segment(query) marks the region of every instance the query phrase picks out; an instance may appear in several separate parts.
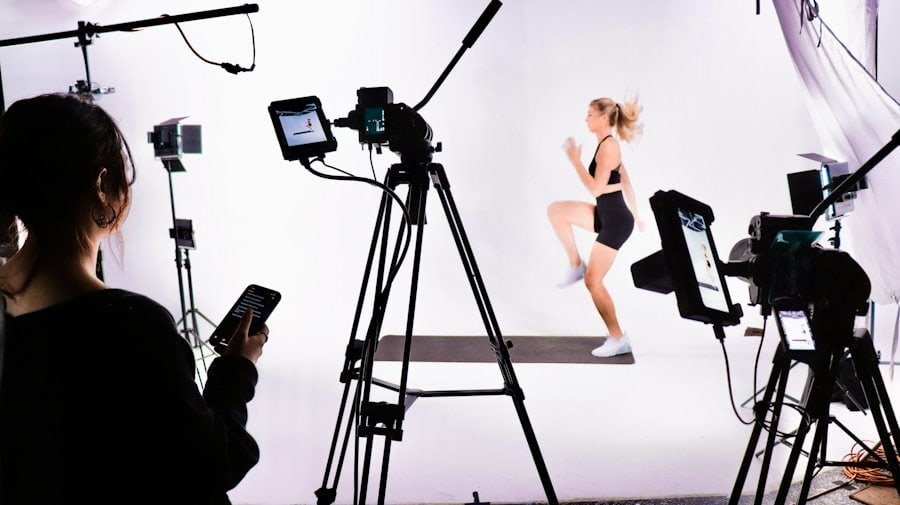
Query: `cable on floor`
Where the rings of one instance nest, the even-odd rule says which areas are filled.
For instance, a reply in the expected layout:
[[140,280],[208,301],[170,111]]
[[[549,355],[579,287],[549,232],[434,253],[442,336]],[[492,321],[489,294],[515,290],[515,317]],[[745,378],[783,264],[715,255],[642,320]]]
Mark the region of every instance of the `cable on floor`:
[[[894,486],[894,480],[889,469],[883,468],[874,468],[851,466],[843,467],[843,473],[849,478],[856,481],[869,484],[885,486]],[[872,461],[874,458],[863,448],[859,448],[859,444],[854,444],[850,453],[845,456],[843,460],[846,462],[857,462]],[[873,446],[873,451],[884,461],[888,461],[881,443],[879,442]]]

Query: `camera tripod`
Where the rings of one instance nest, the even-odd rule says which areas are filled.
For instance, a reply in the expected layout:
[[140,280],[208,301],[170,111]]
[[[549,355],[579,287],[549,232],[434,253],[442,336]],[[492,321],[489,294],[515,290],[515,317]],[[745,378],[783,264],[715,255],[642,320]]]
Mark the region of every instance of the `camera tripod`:
[[[516,378],[507,345],[504,341],[454,200],[444,168],[439,164],[428,162],[417,161],[391,165],[385,180],[387,186],[393,189],[402,184],[408,185],[407,201],[411,223],[415,231],[415,239],[403,358],[400,384],[396,385],[373,377],[373,365],[388,295],[383,289],[384,285],[392,202],[387,194],[383,195],[374,230],[351,333],[340,378],[345,385],[321,489],[315,491],[318,505],[329,505],[335,501],[337,488],[354,421],[359,417],[357,439],[365,437],[365,445],[359,499],[353,502],[365,505],[375,434],[384,437],[378,500],[379,505],[384,503],[392,441],[402,441],[404,413],[417,398],[504,395],[511,397],[549,504],[554,505],[558,502],[534,432],[524,405],[524,394]],[[490,342],[496,356],[504,384],[500,389],[428,391],[409,389],[407,384],[420,263],[422,253],[427,191],[432,184],[439,197]],[[380,248],[376,277],[377,286],[373,307],[373,315],[364,340],[355,339],[374,259],[380,241]],[[396,403],[369,401],[372,385],[398,392]],[[330,488],[329,483],[342,426],[345,430],[339,456]],[[401,229],[393,254],[392,266],[399,256],[403,229]],[[356,382],[349,415],[344,421],[352,381]]]
[[[825,342],[821,349],[812,352],[787,350],[782,342],[777,349],[773,362],[773,367],[762,401],[756,406],[754,427],[728,505],[737,505],[770,407],[772,411],[769,423],[769,429],[754,504],[760,505],[766,491],[766,482],[778,431],[778,425],[784,401],[788,376],[794,360],[809,364],[811,373],[800,409],[803,414],[774,503],[780,505],[785,503],[799,458],[803,450],[805,438],[815,424],[815,429],[797,504],[802,505],[806,503],[812,479],[817,468],[828,466],[848,466],[886,468],[893,474],[896,489],[900,492],[900,471],[895,448],[900,446],[900,430],[882,377],[878,368],[878,359],[871,337],[866,329],[858,329],[851,332],[845,327],[844,337],[840,338],[839,331],[832,331],[824,338],[819,338],[818,342]],[[841,359],[848,351],[866,396],[886,458],[882,458],[830,414],[831,397],[837,378]],[[871,460],[851,463],[827,461],[826,456],[828,427],[833,421],[870,455]]]

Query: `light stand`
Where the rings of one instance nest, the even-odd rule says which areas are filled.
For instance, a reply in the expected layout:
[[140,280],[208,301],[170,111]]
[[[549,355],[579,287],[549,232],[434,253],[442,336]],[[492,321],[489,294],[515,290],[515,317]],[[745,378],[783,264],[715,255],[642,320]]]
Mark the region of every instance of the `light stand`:
[[[172,176],[173,172],[181,172],[185,171],[184,167],[178,159],[165,159],[161,160],[168,175],[171,210],[173,227],[169,231],[169,235],[175,242],[175,261],[178,275],[179,297],[182,317],[175,323],[181,325],[184,337],[192,348],[199,351],[204,373],[208,370],[206,358],[212,355],[205,352],[213,350],[201,337],[197,317],[199,316],[213,327],[217,326],[196,307],[195,303],[189,249],[196,249],[193,237],[192,221],[176,218],[174,192]],[[187,272],[187,279],[188,297],[186,302],[183,270]],[[198,379],[202,386],[202,377],[199,367],[197,369]],[[191,325],[187,325],[190,316]]]
[[[205,19],[258,12],[259,8],[257,4],[244,4],[243,6],[205,11],[173,16],[164,16],[137,21],[104,26],[78,20],[77,30],[0,40],[0,47],[13,46],[75,37],[77,41],[74,46],[80,48],[83,56],[86,81],[79,81],[69,90],[83,96],[92,98],[95,93],[101,94],[114,92],[112,88],[94,90],[94,84],[91,79],[87,48],[92,42],[93,37],[103,33],[118,31],[128,32],[137,30],[141,28],[193,21]],[[100,281],[104,280],[102,260],[102,250],[97,256],[96,273]],[[2,72],[0,72],[0,115],[5,111],[5,106],[2,79]],[[0,216],[0,228],[5,229],[14,222],[6,216]]]

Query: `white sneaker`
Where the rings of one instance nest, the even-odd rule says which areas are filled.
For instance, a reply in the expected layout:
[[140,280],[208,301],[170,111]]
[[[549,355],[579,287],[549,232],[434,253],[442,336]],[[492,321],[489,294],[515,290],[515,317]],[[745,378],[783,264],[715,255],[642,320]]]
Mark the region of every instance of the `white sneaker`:
[[557,283],[557,287],[561,289],[569,286],[584,278],[586,270],[586,265],[582,260],[579,265],[568,269],[561,281]]
[[620,339],[615,339],[608,336],[602,345],[592,350],[591,354],[596,357],[606,358],[629,353],[632,352],[630,341],[626,335],[623,335]]

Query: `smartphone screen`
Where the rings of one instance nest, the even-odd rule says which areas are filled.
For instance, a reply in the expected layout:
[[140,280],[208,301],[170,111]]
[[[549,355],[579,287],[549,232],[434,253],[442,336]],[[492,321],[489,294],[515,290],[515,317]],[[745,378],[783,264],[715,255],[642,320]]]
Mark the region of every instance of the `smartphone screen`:
[[815,344],[808,316],[804,310],[776,310],[775,312],[781,334],[789,350],[800,351],[811,351],[815,350]]
[[248,309],[252,309],[253,315],[249,333],[254,335],[260,329],[279,302],[281,297],[279,292],[251,283],[244,291],[210,337],[209,342],[219,354],[227,348],[228,342],[238,327],[243,313]]

